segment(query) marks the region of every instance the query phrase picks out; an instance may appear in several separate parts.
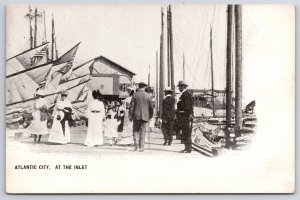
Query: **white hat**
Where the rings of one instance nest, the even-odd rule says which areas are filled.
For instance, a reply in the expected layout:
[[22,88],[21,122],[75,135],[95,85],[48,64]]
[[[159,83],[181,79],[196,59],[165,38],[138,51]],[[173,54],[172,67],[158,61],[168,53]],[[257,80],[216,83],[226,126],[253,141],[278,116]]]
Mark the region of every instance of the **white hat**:
[[[57,116],[56,114],[56,119],[54,120],[61,121],[64,117],[65,115],[63,111],[58,111]],[[58,117],[59,115],[59,119]]]

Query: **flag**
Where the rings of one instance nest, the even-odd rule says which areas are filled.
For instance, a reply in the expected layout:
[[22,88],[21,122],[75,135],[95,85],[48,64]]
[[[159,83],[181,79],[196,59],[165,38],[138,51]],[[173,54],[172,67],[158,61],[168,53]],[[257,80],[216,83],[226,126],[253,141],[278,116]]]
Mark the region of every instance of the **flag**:
[[44,48],[34,54],[34,57],[41,57],[45,56],[47,52],[47,48],[45,46]]

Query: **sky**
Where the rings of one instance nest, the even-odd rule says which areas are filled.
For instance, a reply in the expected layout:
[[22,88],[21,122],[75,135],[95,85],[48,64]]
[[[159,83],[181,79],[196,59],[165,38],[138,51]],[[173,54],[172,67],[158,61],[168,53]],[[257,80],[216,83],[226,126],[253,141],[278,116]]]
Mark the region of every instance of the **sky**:
[[[92,58],[102,55],[112,60],[137,74],[134,79],[136,82],[141,81],[147,82],[148,73],[150,64],[151,78],[151,85],[155,85],[156,67],[156,51],[159,52],[161,28],[161,8],[165,11],[164,19],[165,29],[164,47],[165,75],[167,68],[167,44],[166,15],[167,5],[112,5],[108,4],[100,5],[73,5],[31,5],[32,9],[37,8],[39,12],[45,11],[47,41],[51,41],[51,19],[53,14],[55,22],[55,31],[59,55],[61,55],[74,45],[81,41],[75,60],[75,65],[86,61]],[[197,88],[211,88],[210,60],[209,38],[210,26],[212,27],[213,37],[213,61],[215,85],[216,89],[225,89],[225,54],[226,44],[225,40],[226,32],[226,5],[215,5],[211,4],[195,5],[176,4],[172,5],[173,21],[173,48],[175,76],[175,84],[183,78],[183,54],[185,55],[186,71],[186,80],[190,87]],[[28,11],[28,5],[19,5],[7,7],[7,43],[7,58],[25,50],[29,47],[29,21],[23,17]],[[41,18],[38,22],[38,39],[44,36],[44,23]]]
[[[81,42],[74,61],[75,65],[82,63],[92,58],[102,55],[112,60],[137,74],[134,78],[136,82],[141,81],[147,82],[149,64],[151,68],[151,85],[155,84],[156,51],[159,51],[161,28],[161,7],[166,12],[167,5],[152,5],[140,4],[134,5],[126,4],[122,5],[116,4],[97,4],[93,5],[85,4],[79,5],[71,4],[65,5],[61,4],[53,5],[40,4],[30,6],[46,13],[46,25],[47,39],[50,40],[52,13],[55,20],[55,31],[59,56],[79,42]],[[285,5],[242,5],[242,13],[243,85],[243,106],[256,98],[263,102],[274,101],[274,97],[268,101],[265,95],[294,79],[294,72],[292,67],[294,60],[290,59],[294,52],[293,6]],[[209,37],[210,25],[212,29],[214,84],[215,89],[225,89],[226,11],[226,5],[218,4],[172,4],[173,22],[175,84],[182,79],[182,55],[185,54],[186,66],[186,80],[190,88],[211,89],[209,46]],[[23,17],[28,11],[28,5],[11,5],[6,7],[6,38],[7,44],[6,59],[29,48],[29,22]],[[165,35],[165,67],[166,65],[166,33]],[[39,36],[43,35],[43,29],[39,28]],[[166,14],[164,19],[166,32]],[[44,25],[41,19],[39,25]],[[290,85],[289,90],[294,89]]]

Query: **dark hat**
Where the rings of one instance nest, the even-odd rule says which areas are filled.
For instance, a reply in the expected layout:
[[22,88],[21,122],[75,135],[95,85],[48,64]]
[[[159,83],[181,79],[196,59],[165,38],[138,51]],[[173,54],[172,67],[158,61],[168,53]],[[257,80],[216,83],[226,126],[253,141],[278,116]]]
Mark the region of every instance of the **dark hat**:
[[177,87],[180,86],[188,86],[185,81],[181,80],[180,82],[179,80]]
[[171,87],[168,87],[164,89],[164,92],[172,92],[173,90],[172,91]]
[[147,84],[143,82],[141,82],[137,85],[140,87],[144,87],[148,85]]

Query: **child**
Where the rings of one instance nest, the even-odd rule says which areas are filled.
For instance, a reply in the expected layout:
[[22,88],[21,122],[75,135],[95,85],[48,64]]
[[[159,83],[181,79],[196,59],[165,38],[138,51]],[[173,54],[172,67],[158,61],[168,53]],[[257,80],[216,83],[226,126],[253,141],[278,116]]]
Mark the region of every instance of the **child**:
[[116,138],[118,137],[118,133],[117,131],[118,127],[121,122],[116,119],[115,118],[116,112],[112,111],[107,114],[107,118],[104,124],[105,128],[105,132],[104,136],[106,136],[108,138],[110,145],[116,144]]

